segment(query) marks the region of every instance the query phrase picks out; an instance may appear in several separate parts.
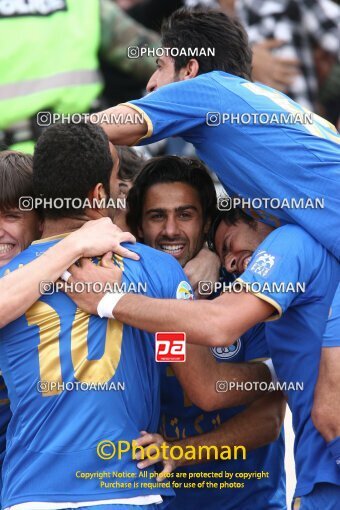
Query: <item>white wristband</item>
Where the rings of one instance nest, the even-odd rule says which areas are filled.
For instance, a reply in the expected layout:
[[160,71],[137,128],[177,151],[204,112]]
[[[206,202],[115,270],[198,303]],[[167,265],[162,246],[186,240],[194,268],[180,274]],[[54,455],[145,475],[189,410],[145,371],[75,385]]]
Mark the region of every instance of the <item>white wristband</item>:
[[277,385],[278,381],[278,379],[273,363],[271,359],[267,359],[267,360],[262,361],[269,369],[271,374],[272,382],[275,384],[273,385]]
[[67,271],[64,271],[60,277],[63,281],[68,282],[69,278],[72,276],[70,272],[66,270]]
[[98,304],[97,309],[98,315],[102,318],[107,318],[114,319],[113,311],[115,307],[121,298],[127,294],[125,293],[106,293],[103,297]]

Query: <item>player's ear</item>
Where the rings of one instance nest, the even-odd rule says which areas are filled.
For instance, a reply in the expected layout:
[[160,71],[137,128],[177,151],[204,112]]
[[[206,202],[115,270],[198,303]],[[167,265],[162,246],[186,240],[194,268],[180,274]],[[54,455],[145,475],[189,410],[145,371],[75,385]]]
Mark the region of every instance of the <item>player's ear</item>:
[[105,200],[108,199],[108,195],[102,183],[98,183],[93,189],[90,193],[91,196],[92,194],[92,198],[90,195],[89,198],[90,200],[93,199],[99,203],[101,200]]
[[199,71],[199,64],[197,60],[195,59],[190,59],[186,66],[182,68],[179,72],[180,81],[181,80],[185,80],[194,78],[198,75]]

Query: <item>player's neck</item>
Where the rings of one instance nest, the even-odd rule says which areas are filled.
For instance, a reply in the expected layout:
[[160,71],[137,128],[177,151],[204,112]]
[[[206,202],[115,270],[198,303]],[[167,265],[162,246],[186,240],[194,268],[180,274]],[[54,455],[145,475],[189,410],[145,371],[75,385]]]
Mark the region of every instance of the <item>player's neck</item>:
[[56,220],[49,219],[45,220],[42,234],[41,239],[52,237],[63,234],[72,232],[78,230],[87,220],[83,218],[64,218]]

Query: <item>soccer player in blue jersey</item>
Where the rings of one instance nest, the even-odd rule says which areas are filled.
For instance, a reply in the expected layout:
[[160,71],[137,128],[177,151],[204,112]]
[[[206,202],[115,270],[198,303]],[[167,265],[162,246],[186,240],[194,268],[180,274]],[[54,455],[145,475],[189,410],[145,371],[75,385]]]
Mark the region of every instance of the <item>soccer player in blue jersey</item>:
[[[227,486],[223,489],[196,489],[182,488],[176,489],[176,497],[169,506],[172,510],[195,510],[200,506],[206,510],[220,508],[228,510],[250,506],[255,510],[262,510],[265,503],[267,509],[286,509],[283,436],[271,444],[279,436],[285,409],[282,392],[263,394],[261,399],[246,407],[240,405],[255,398],[249,391],[239,391],[216,392],[217,380],[236,382],[247,368],[255,368],[255,363],[248,363],[269,357],[264,335],[264,329],[262,325],[252,329],[240,338],[228,349],[211,349],[188,345],[187,363],[161,364],[161,415],[160,432],[166,440],[177,446],[220,445],[242,444],[253,450],[246,461],[211,461],[202,466],[186,460],[171,461],[182,473],[203,472],[222,473]],[[149,160],[136,180],[128,196],[128,213],[127,218],[130,231],[146,244],[175,257],[183,267],[190,260],[201,250],[215,212],[217,200],[214,184],[205,167],[198,161],[170,156]],[[247,481],[243,490],[232,489],[236,479],[224,477],[224,473],[251,472],[261,470],[271,473],[268,478]],[[154,435],[143,435],[142,444],[147,445],[146,441],[154,441]],[[253,375],[249,372],[249,383]]]
[[[121,459],[106,461],[98,456],[97,444],[104,439],[131,441],[138,436],[140,430],[150,427],[155,430],[159,416],[158,389],[158,369],[154,361],[153,343],[147,334],[122,325],[117,321],[109,321],[90,316],[77,309],[63,292],[42,297],[21,317],[0,331],[0,363],[9,392],[13,417],[9,426],[7,449],[3,469],[3,506],[12,510],[40,508],[66,509],[70,508],[109,509],[143,508],[150,510],[164,506],[171,491],[163,485],[154,488],[132,485],[130,476],[138,475],[139,471],[130,453],[124,453]],[[52,128],[44,133],[37,145],[35,156],[34,185],[37,193],[47,198],[107,199],[111,184],[112,162],[107,138],[99,127],[89,125],[67,126],[60,125]],[[144,246],[135,246],[142,261],[138,262],[117,258],[116,263],[124,269],[124,281],[128,283],[146,282],[148,296],[174,297],[183,283],[183,272],[173,258]],[[108,216],[108,208],[75,209],[64,204],[62,209],[52,208],[46,210],[42,238],[12,260],[2,271],[12,271],[38,258],[42,259],[47,249],[55,245],[70,232],[77,230],[90,219]],[[63,384],[79,381],[91,384],[114,383],[118,390],[65,391]],[[124,475],[118,479],[113,474],[103,491],[99,477],[83,480],[81,473],[99,473],[103,471],[118,471]],[[113,487],[116,481],[126,484],[124,488]],[[149,471],[145,481],[150,481],[151,471]]]
[[[246,34],[240,23],[221,12],[181,10],[175,12],[164,24],[162,32],[164,55],[157,60],[158,68],[149,81],[147,96],[102,112],[103,126],[113,144],[146,144],[172,136],[180,136],[194,145],[200,158],[215,172],[228,192],[248,199],[259,198],[275,198],[283,203],[282,207],[267,202],[264,210],[257,212],[263,220],[274,226],[296,222],[340,259],[339,231],[340,185],[339,136],[334,126],[315,114],[312,120],[309,113],[285,95],[263,85],[251,83],[251,53]],[[294,199],[307,203],[307,199],[324,198],[324,208],[312,207],[306,209],[284,205],[283,199]],[[113,119],[123,119],[125,115],[126,122],[115,123]],[[193,53],[196,47],[201,55]]]
[[[88,222],[80,229],[63,240],[44,254],[44,264],[38,259],[21,270],[8,275],[0,281],[1,309],[1,315],[0,326],[4,326],[3,318],[6,318],[7,324],[25,312],[40,297],[39,284],[41,280],[54,281],[66,270],[73,261],[86,256],[92,256],[96,254],[104,254],[110,251],[119,251],[129,256],[135,256],[131,252],[121,251],[118,243],[124,240],[134,242],[134,237],[129,234],[119,233],[111,221],[101,220]],[[20,208],[20,199],[25,198],[34,201],[33,184],[33,156],[14,151],[3,151],[0,155],[0,268],[7,264],[33,241],[40,237],[42,229],[42,220],[35,210]],[[2,484],[1,470],[5,453],[7,428],[11,415],[7,388],[0,372],[0,496]]]
[[[175,12],[163,25],[162,32],[163,55],[157,59],[157,69],[148,84],[149,95],[105,111],[102,116],[103,126],[113,144],[148,144],[167,137],[180,136],[195,146],[198,155],[217,175],[229,193],[247,199],[266,199],[263,209],[253,211],[251,204],[248,213],[274,227],[288,223],[299,224],[340,260],[339,234],[340,230],[340,170],[339,135],[333,126],[315,114],[312,120],[309,113],[285,95],[264,85],[251,83],[251,53],[245,32],[240,23],[221,12],[194,11],[182,9]],[[330,366],[328,359],[336,366],[334,377],[340,372],[340,354],[330,346],[327,359],[322,355],[321,372],[326,373]],[[335,401],[339,391],[333,386],[327,390],[329,401]],[[328,426],[324,418],[317,421],[321,432]],[[118,124],[109,117],[113,113],[126,121]],[[324,200],[323,208],[314,205],[318,199]],[[294,205],[293,200],[304,204],[308,207]],[[133,113],[139,114],[133,124]],[[193,53],[196,47],[199,51],[199,55]],[[301,115],[307,116],[301,123]],[[275,199],[275,204],[267,199]]]
[[[225,212],[214,225],[215,233],[214,238],[216,248],[222,262],[228,271],[240,275],[238,280],[244,291],[227,293],[211,301],[183,302],[164,300],[151,300],[143,296],[136,296],[129,293],[114,296],[110,313],[123,322],[132,326],[138,326],[148,331],[186,331],[188,341],[202,345],[219,346],[230,346],[246,331],[257,323],[265,322],[265,335],[271,357],[280,382],[286,384],[285,393],[292,412],[295,437],[295,458],[297,478],[295,498],[302,498],[301,508],[308,510],[320,509],[320,500],[325,510],[337,510],[340,497],[340,481],[339,470],[334,459],[332,444],[328,445],[314,426],[311,417],[314,391],[317,380],[325,324],[339,279],[339,265],[336,259],[319,243],[297,225],[286,225],[276,229],[247,215],[240,209]],[[101,299],[100,295],[90,301],[86,296],[74,296],[78,306],[94,313]],[[75,282],[84,277],[73,267]],[[303,391],[299,390],[297,383],[303,383]]]

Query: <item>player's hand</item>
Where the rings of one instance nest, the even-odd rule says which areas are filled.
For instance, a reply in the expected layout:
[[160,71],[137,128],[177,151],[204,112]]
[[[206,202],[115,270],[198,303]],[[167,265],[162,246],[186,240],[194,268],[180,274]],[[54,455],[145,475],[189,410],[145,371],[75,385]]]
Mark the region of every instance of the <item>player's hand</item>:
[[[111,284],[115,288],[120,286],[122,279],[122,270],[112,263],[112,254],[106,254],[103,258],[99,267],[88,259],[83,258],[76,264],[74,264],[67,270],[72,274],[67,283],[64,282],[64,292],[74,301],[78,308],[89,314],[97,315],[97,305],[106,292],[96,292],[101,286],[105,291],[106,284]],[[77,282],[86,282],[85,289],[90,291],[76,292],[77,286]],[[95,284],[93,287],[89,283]],[[96,291],[91,290],[94,287]]]
[[100,256],[110,251],[121,256],[135,260],[139,260],[139,255],[121,246],[123,242],[135,243],[136,241],[135,237],[130,232],[122,232],[120,228],[114,224],[108,217],[86,222],[79,230],[70,234],[69,239],[78,246],[81,253],[81,257],[89,257]]
[[292,58],[282,57],[272,54],[271,50],[281,47],[285,42],[275,39],[268,39],[260,43],[253,45],[253,70],[252,77],[254,81],[258,81],[283,92],[287,92],[295,78],[300,72],[300,63],[298,59]]
[[184,270],[185,273],[188,278],[197,298],[203,297],[198,294],[199,281],[204,281],[215,282],[219,280],[220,261],[218,256],[206,247],[203,247],[197,255],[185,265]]
[[[164,459],[161,452],[157,458],[155,454],[160,448],[163,444],[167,445],[168,444],[160,434],[154,433],[149,433],[145,431],[141,431],[141,436],[136,441],[138,446],[148,447],[148,454],[154,458],[148,459],[145,455],[145,459],[138,462],[137,467],[140,469],[145,469],[145,468],[160,462],[162,462],[163,466],[163,470],[159,474],[157,478],[158,482],[164,481],[165,475],[168,473],[170,473],[176,469],[176,461],[168,458],[169,456],[169,451],[167,448],[167,460]],[[140,460],[142,457],[142,453],[138,451],[136,454],[135,459]],[[154,451],[152,447],[156,447]]]

